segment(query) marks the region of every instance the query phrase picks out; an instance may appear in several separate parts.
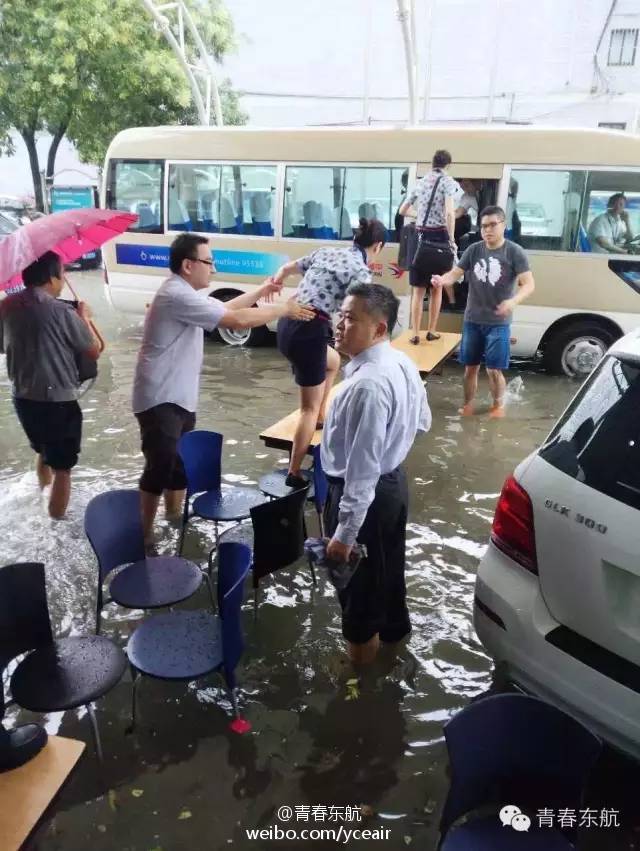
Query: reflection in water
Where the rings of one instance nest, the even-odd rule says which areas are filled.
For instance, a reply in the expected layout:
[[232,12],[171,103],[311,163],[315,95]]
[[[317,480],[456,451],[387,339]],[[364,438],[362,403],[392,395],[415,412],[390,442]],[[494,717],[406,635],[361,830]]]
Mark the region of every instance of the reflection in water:
[[[342,653],[339,611],[332,587],[322,581],[314,591],[306,563],[265,580],[256,624],[247,605],[244,620],[247,648],[239,669],[242,707],[254,730],[242,738],[228,732],[229,704],[219,679],[211,678],[189,685],[142,681],[139,728],[134,736],[124,736],[130,704],[130,681],[126,678],[97,706],[106,755],[104,784],[113,791],[106,795],[90,748],[59,800],[54,828],[42,828],[38,846],[41,851],[97,851],[250,848],[244,829],[275,824],[278,805],[365,804],[373,810],[366,826],[389,826],[392,838],[385,848],[432,847],[447,780],[442,725],[451,714],[491,686],[490,666],[471,625],[475,569],[487,541],[495,501],[505,477],[547,434],[575,388],[569,381],[530,373],[514,385],[508,419],[491,422],[482,415],[464,422],[455,414],[460,400],[461,372],[454,363],[427,383],[434,421],[432,434],[419,438],[407,464],[411,492],[407,584],[413,631],[406,647],[360,682],[358,698],[348,701],[350,672]],[[9,398],[4,364],[0,364],[0,563],[33,559],[45,562],[53,626],[59,634],[93,629],[96,565],[83,531],[83,509],[95,493],[118,487],[135,487],[141,468],[137,425],[129,409],[134,358],[140,341],[140,321],[111,313],[103,302],[99,280],[78,275],[79,289],[92,304],[109,345],[96,384],[81,401],[85,414],[83,451],[76,471],[68,520],[55,522],[48,519],[32,468],[34,460],[18,427]],[[256,435],[295,406],[295,391],[284,363],[274,349],[241,350],[208,344],[202,378],[198,426],[223,432],[223,475],[228,483],[255,483],[262,474],[286,462],[283,452],[265,449]],[[142,613],[106,607],[104,630],[123,646]],[[187,533],[185,555],[203,564],[213,540],[212,524],[195,520]],[[49,718],[50,730],[89,741],[86,719],[70,713]],[[172,550],[178,534],[174,525],[161,525],[160,550]],[[197,596],[188,605],[205,606],[206,596]]]

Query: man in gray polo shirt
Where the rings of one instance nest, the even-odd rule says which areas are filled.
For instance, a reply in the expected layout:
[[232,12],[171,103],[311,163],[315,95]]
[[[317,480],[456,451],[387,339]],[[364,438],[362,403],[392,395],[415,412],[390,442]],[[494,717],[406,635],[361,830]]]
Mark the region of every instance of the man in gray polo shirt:
[[57,300],[64,286],[62,266],[59,256],[53,252],[47,252],[22,272],[25,290],[7,297],[0,304],[0,352],[6,353],[7,371],[13,385],[13,400],[16,413],[33,449],[37,454],[37,474],[41,488],[52,485],[49,501],[49,515],[60,519],[66,511],[70,495],[71,470],[77,462],[81,444],[82,413],[77,401],[79,381],[77,358],[83,353],[96,360],[100,353],[99,342],[91,330],[89,308],[81,302],[76,311],[69,303]]
[[145,465],[140,481],[142,515],[145,540],[151,542],[154,522],[160,498],[164,494],[166,516],[181,517],[187,478],[176,450],[181,435],[194,429],[203,352],[203,330],[212,331],[218,327],[241,329],[259,326],[286,316],[309,321],[315,317],[314,311],[292,300],[256,307],[252,306],[261,298],[269,301],[283,287],[270,279],[257,289],[224,303],[203,293],[210,286],[210,276],[215,270],[207,238],[191,233],[182,233],[171,244],[169,265],[172,274],[160,287],[146,316],[142,343],[135,371],[133,394],[133,411],[139,422]]

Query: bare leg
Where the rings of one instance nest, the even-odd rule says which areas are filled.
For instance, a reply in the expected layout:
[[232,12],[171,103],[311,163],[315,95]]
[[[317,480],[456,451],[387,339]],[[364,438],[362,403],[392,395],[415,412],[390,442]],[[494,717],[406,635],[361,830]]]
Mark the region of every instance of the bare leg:
[[51,484],[53,479],[53,472],[50,466],[46,465],[44,461],[42,455],[38,454],[36,462],[36,469],[39,485],[41,489]]
[[326,416],[326,409],[329,395],[331,390],[340,366],[340,358],[337,352],[329,345],[327,355],[327,372],[324,387],[324,393],[321,404],[318,417],[318,422],[324,423]]
[[367,643],[355,644],[347,641],[347,650],[350,660],[354,664],[369,664],[374,661],[378,652],[380,645],[379,635],[375,634]]
[[51,517],[55,519],[61,519],[65,514],[68,504],[70,496],[71,478],[71,474],[70,470],[54,470],[52,488],[50,493],[48,510]]
[[411,304],[410,308],[411,318],[411,325],[414,337],[419,335],[424,309],[424,299],[426,291],[426,288],[414,286],[411,289]]
[[454,285],[448,284],[443,286],[447,294],[448,300],[451,306],[455,305],[455,294]]
[[490,415],[493,418],[500,418],[504,416],[505,410],[504,406],[505,402],[506,381],[501,370],[488,368],[486,370],[492,397],[492,405]]
[[438,287],[432,286],[429,299],[428,314],[428,332],[435,333],[440,313],[442,302],[442,287]]
[[160,500],[160,495],[140,490],[143,533],[145,542],[149,542],[152,537],[154,522]]
[[310,387],[300,387],[301,402],[300,407],[300,415],[293,439],[292,452],[289,467],[289,473],[298,477],[302,463],[316,428],[325,388],[325,381],[321,384]]
[[480,367],[479,365],[465,366],[463,383],[464,397],[464,404],[460,411],[463,416],[468,416],[474,414],[474,400],[477,392],[478,382],[478,378]]
[[165,509],[165,515],[168,520],[178,520],[182,518],[184,506],[184,500],[187,492],[184,490],[165,490],[163,493]]

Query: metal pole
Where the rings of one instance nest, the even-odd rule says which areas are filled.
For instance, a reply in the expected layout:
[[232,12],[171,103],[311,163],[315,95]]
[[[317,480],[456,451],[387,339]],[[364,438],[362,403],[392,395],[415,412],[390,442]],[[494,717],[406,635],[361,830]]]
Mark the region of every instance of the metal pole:
[[427,0],[427,53],[425,61],[425,79],[423,101],[423,123],[427,122],[429,113],[431,92],[432,76],[432,52],[433,30],[434,8],[437,0]]
[[409,121],[410,125],[415,125],[416,121],[415,77],[414,70],[415,66],[410,29],[410,14],[406,5],[406,0],[397,0],[398,10],[398,19],[401,26],[404,44],[406,69],[407,73],[408,87],[409,111]]
[[201,92],[199,86],[183,53],[177,40],[171,31],[167,18],[159,13],[151,0],[141,0],[145,7],[152,16],[160,28],[178,60],[187,78],[190,85],[194,102],[197,110],[200,123],[204,125],[208,125],[207,115]]
[[488,106],[486,123],[490,124],[493,120],[498,61],[500,54],[500,43],[502,10],[502,0],[496,0],[496,6],[495,11],[496,19],[495,42],[493,46],[494,57],[492,63],[490,76]]
[[215,68],[211,57],[207,50],[190,13],[187,7],[182,2],[181,7],[188,28],[197,46],[201,57],[205,62],[209,76],[212,90],[215,121],[217,126],[223,126],[223,120],[222,107],[219,90],[215,78]]
[[362,123],[366,125],[369,121],[370,75],[372,39],[373,3],[367,2],[366,7],[367,11],[366,28],[366,39],[364,51],[364,86],[362,112]]

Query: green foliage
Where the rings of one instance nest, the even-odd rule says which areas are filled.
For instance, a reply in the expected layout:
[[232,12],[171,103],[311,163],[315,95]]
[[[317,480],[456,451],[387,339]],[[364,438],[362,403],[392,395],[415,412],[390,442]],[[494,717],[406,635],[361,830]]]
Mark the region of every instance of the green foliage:
[[[13,127],[22,134],[28,147],[35,133],[46,130],[54,136],[65,135],[75,143],[83,160],[101,163],[112,136],[125,127],[185,123],[193,114],[190,89],[179,64],[162,34],[154,28],[150,16],[139,0],[2,0],[0,13],[0,153],[12,153],[9,133]],[[218,60],[234,46],[232,21],[220,0],[188,0],[191,12],[208,49]],[[231,123],[241,123],[247,118],[239,110],[237,98],[226,84],[222,93],[224,109]]]

